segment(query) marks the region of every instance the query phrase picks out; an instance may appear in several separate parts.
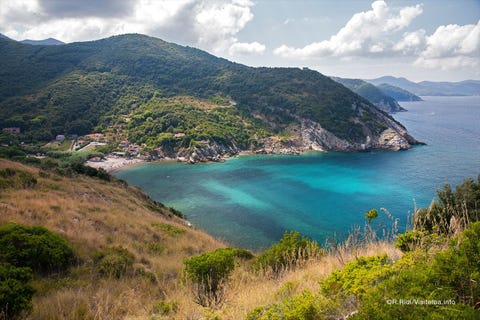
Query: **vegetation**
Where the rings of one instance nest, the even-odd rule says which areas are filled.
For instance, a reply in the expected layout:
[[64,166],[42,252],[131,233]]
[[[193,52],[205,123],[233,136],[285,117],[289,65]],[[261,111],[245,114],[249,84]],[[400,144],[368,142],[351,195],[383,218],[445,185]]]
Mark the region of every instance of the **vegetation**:
[[384,83],[376,86],[378,88],[386,94],[398,101],[423,101],[420,97],[410,92],[399,87]]
[[30,310],[32,306],[31,300],[35,291],[29,283],[32,278],[31,268],[26,267],[15,267],[8,263],[0,262],[0,319],[15,319],[20,316],[21,312],[26,310]]
[[120,247],[112,247],[95,253],[93,258],[95,269],[98,274],[102,276],[109,277],[120,278],[124,276],[133,272],[133,264],[135,257],[126,248]]
[[192,286],[197,302],[203,306],[216,306],[222,303],[224,298],[226,284],[235,266],[235,257],[248,258],[253,257],[248,251],[230,248],[225,249],[218,249],[212,252],[189,258],[184,261],[186,278],[192,282]]
[[[26,188],[16,182],[0,190],[0,228],[20,233],[14,226],[25,228],[41,225],[52,234],[60,234],[76,258],[51,274],[51,265],[44,271],[36,271],[22,265],[15,265],[2,254],[0,271],[0,318],[63,319],[125,318],[158,319],[173,318],[240,319],[329,319],[336,318],[371,319],[390,318],[421,319],[452,318],[474,319],[479,317],[480,275],[480,223],[474,210],[478,210],[478,180],[468,179],[456,188],[442,187],[434,206],[436,214],[415,214],[411,230],[403,234],[392,233],[391,239],[398,238],[395,245],[378,238],[377,221],[371,209],[372,221],[365,220],[364,236],[354,236],[323,250],[319,245],[295,232],[287,232],[275,245],[256,256],[245,250],[230,248],[199,231],[189,227],[168,208],[150,199],[139,190],[116,180],[107,181],[80,174],[68,177],[49,170],[0,159],[0,170],[7,178],[16,181],[22,172],[36,180],[35,186]],[[8,248],[9,242],[0,249]]]
[[18,267],[28,267],[37,273],[50,273],[66,269],[71,264],[73,257],[73,252],[71,247],[65,239],[51,232],[44,227],[30,226],[25,226],[12,223],[0,226],[0,261]]
[[302,236],[299,232],[286,232],[281,240],[277,243],[273,245],[256,258],[253,265],[254,269],[262,271],[273,276],[277,276],[286,269],[290,269],[302,264],[310,259],[318,259],[324,252],[315,241],[312,241],[307,238]]
[[[313,70],[290,68],[251,68],[218,58],[196,49],[184,47],[142,35],[124,35],[91,42],[75,43],[58,46],[32,46],[0,38],[0,48],[2,77],[0,81],[0,127],[20,127],[21,133],[17,138],[26,143],[51,140],[58,134],[83,134],[102,131],[118,144],[124,136],[138,143],[146,143],[148,148],[169,147],[188,147],[198,141],[209,140],[243,148],[254,147],[263,137],[278,134],[293,124],[298,126],[298,117],[314,120],[339,137],[354,142],[364,142],[367,133],[379,134],[385,127],[385,121],[380,119],[370,103],[341,85]],[[173,140],[171,134],[185,132],[184,139]]]
[[396,112],[404,110],[393,97],[383,91],[375,86],[365,81],[358,79],[347,79],[343,78],[333,77],[332,79],[342,84],[346,87],[368,100],[374,104],[380,109],[386,112]]

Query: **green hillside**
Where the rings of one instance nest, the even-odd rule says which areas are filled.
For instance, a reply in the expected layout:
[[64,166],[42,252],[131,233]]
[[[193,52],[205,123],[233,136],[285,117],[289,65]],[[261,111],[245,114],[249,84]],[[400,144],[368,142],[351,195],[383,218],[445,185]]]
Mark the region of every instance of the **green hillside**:
[[[122,131],[122,136],[110,137],[115,141],[122,138],[137,140],[122,124],[127,119],[135,118],[138,125],[146,129],[151,125],[142,122],[155,119],[155,129],[142,133],[150,143],[164,141],[158,137],[180,128],[187,131],[188,144],[201,138],[212,139],[215,143],[233,145],[241,150],[263,145],[265,136],[288,136],[287,132],[296,132],[293,140],[300,138],[302,126],[306,120],[314,122],[346,143],[348,150],[390,148],[379,143],[364,144],[368,141],[377,141],[383,131],[391,127],[405,142],[401,148],[407,148],[416,141],[408,135],[403,127],[389,116],[381,112],[366,100],[316,71],[293,68],[253,68],[230,62],[194,48],[180,46],[154,38],[136,34],[129,34],[95,41],[74,43],[60,46],[34,46],[0,38],[0,111],[2,115],[0,127],[20,127],[22,142],[48,141],[59,134],[84,134],[94,132],[105,132],[109,128]],[[178,96],[188,97],[188,105],[177,106],[177,111],[162,115],[159,110],[166,111]],[[201,108],[205,101],[211,101],[221,109]],[[185,117],[183,107],[192,109],[199,116]],[[174,118],[169,125],[156,123],[157,118]],[[343,148],[319,141],[324,148],[334,150]],[[299,146],[308,149],[308,139]],[[155,113],[157,117],[148,117],[149,112]],[[320,139],[318,134],[309,140]],[[161,143],[150,147],[162,147]],[[187,143],[182,141],[178,148]],[[188,134],[194,129],[195,135]]]
[[358,79],[349,79],[333,77],[332,79],[342,84],[354,92],[358,94],[368,100],[374,104],[380,109],[384,111],[389,113],[394,112],[405,111],[405,109],[400,106],[394,97],[385,92],[384,92],[375,86],[365,81]]
[[385,84],[380,84],[376,86],[378,88],[386,94],[392,97],[398,101],[422,101],[422,99],[416,95],[408,91],[398,87],[384,83]]

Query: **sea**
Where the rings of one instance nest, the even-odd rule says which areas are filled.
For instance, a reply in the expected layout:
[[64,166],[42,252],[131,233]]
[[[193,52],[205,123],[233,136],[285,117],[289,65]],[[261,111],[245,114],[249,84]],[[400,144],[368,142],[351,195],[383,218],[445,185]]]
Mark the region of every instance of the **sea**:
[[477,179],[480,172],[480,96],[465,97],[422,97],[424,101],[399,103],[409,111],[393,114],[394,118],[403,124],[416,139],[427,144],[404,151],[378,151],[351,153],[330,152],[326,153],[307,153],[300,155],[253,155],[230,158],[226,162],[190,165],[179,163],[150,163],[126,169],[117,173],[118,177],[142,189],[154,199],[181,211],[193,225],[232,245],[257,251],[263,250],[280,239],[285,231],[298,231],[303,235],[322,243],[341,240],[356,228],[366,225],[365,213],[372,208],[379,211],[378,227],[391,231],[391,226],[397,225],[400,232],[410,227],[411,217],[415,209],[428,206],[436,197],[436,190],[449,183],[453,188],[467,178]]

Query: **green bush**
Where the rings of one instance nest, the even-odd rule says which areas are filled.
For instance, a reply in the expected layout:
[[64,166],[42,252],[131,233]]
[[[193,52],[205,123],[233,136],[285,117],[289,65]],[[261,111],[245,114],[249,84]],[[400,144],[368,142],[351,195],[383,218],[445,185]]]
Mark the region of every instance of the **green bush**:
[[30,309],[32,305],[31,302],[32,297],[35,291],[28,283],[32,278],[32,273],[30,268],[26,267],[16,267],[6,263],[0,263],[0,319],[14,319],[18,317],[22,311]]
[[251,311],[247,316],[247,320],[315,320],[326,319],[328,315],[333,311],[334,305],[326,299],[318,295],[315,295],[308,291],[305,291],[300,294],[284,299],[279,303],[270,305],[265,307],[258,307]]
[[0,188],[21,188],[26,189],[33,188],[37,185],[37,180],[33,174],[20,170],[10,168],[6,168],[0,171]]
[[415,230],[411,230],[399,235],[397,240],[395,244],[395,246],[404,252],[408,252],[413,250],[419,247],[423,242],[424,237],[426,237],[426,233],[421,231]]
[[361,297],[360,307],[357,315],[352,319],[384,319],[388,318],[405,319],[480,319],[480,312],[478,308],[480,301],[480,222],[470,224],[460,236],[452,239],[447,249],[436,253],[431,258],[427,253],[419,254],[415,252],[406,253],[394,266],[391,274],[375,285],[365,290]]
[[133,272],[134,255],[124,248],[119,246],[120,247],[114,247],[108,248],[102,251],[95,253],[93,257],[95,269],[99,275],[103,276],[116,278],[120,278]]
[[152,310],[154,314],[167,315],[168,315],[173,312],[174,314],[178,309],[178,305],[175,301],[171,301],[159,300],[161,301],[156,301],[153,305],[153,306]]
[[438,233],[447,235],[456,233],[460,229],[465,227],[468,223],[480,220],[480,174],[476,183],[471,177],[465,180],[453,190],[449,184],[445,184],[442,190],[437,190],[437,200],[428,209],[424,208],[417,211],[414,216],[413,223],[414,230],[419,230]]
[[288,267],[293,267],[311,258],[315,258],[319,255],[325,253],[320,248],[316,242],[312,241],[305,237],[301,236],[299,232],[286,232],[281,240],[277,243],[273,245],[263,253],[256,258],[253,264],[254,269],[261,271],[272,271],[274,275],[278,275],[280,272]]
[[186,278],[192,282],[192,288],[196,297],[196,302],[203,306],[209,306],[216,305],[222,302],[224,294],[224,288],[227,281],[235,266],[235,259],[236,249],[226,248],[228,249],[220,249],[184,260]]
[[360,299],[372,286],[374,286],[383,279],[388,277],[392,272],[392,263],[386,255],[381,256],[365,257],[360,257],[353,261],[348,263],[343,269],[335,271],[326,279],[321,282],[322,286],[322,291],[326,296],[343,299],[352,295]]
[[73,257],[73,252],[71,247],[65,239],[51,232],[44,227],[32,226],[25,226],[13,223],[0,226],[0,262],[6,262],[18,267],[30,267],[34,272],[43,273],[49,273],[63,270],[71,264]]

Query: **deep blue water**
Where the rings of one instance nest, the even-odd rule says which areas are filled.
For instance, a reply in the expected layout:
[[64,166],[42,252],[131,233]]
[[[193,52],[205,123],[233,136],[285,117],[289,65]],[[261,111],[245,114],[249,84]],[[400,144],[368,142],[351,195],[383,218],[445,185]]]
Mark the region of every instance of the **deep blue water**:
[[254,249],[265,248],[280,238],[285,230],[298,230],[303,234],[322,242],[327,238],[344,236],[354,225],[363,225],[365,221],[364,215],[367,210],[385,208],[398,219],[400,228],[406,228],[407,218],[413,211],[415,202],[418,208],[427,206],[436,195],[435,191],[447,182],[454,186],[468,177],[476,178],[480,170],[480,96],[474,97],[424,97],[425,102],[407,102],[400,104],[410,111],[393,115],[398,120],[404,124],[412,135],[427,144],[407,151],[395,152],[390,151],[359,153],[311,153],[298,156],[247,156],[230,159],[224,163],[189,165],[175,163],[151,164],[130,168],[118,173],[118,177],[140,187],[155,199],[182,211],[195,226],[202,228],[211,234],[238,246]]

